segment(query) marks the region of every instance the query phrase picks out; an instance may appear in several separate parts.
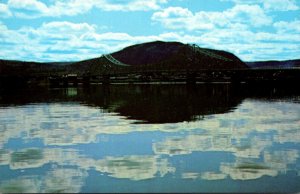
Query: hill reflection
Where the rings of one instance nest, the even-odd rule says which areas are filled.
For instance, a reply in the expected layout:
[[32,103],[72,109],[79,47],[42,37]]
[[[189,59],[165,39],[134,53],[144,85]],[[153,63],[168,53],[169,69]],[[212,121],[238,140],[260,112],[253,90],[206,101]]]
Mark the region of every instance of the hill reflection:
[[[186,121],[192,121],[202,119],[205,115],[220,114],[230,112],[238,106],[245,98],[272,99],[278,99],[283,100],[288,96],[289,101],[297,91],[285,88],[271,87],[265,87],[261,89],[254,87],[247,86],[234,87],[229,84],[202,84],[193,86],[181,85],[112,85],[108,86],[96,85],[87,87],[69,88],[49,88],[45,87],[24,89],[7,91],[2,91],[0,95],[0,106],[22,105],[36,103],[72,102],[100,108],[105,112],[115,113],[128,119],[134,120],[138,123],[174,123]],[[294,100],[298,101],[298,93]]]

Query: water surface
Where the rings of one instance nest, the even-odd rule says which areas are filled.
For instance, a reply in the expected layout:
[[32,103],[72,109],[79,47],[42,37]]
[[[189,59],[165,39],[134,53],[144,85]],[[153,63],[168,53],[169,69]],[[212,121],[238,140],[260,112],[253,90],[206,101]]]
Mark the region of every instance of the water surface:
[[300,192],[300,161],[299,157],[300,143],[300,95],[298,91],[275,87],[260,88],[241,86],[237,87],[227,84],[203,85],[194,86],[178,85],[126,85],[96,86],[72,88],[31,88],[7,91],[1,91],[0,100],[0,192],[249,192]]

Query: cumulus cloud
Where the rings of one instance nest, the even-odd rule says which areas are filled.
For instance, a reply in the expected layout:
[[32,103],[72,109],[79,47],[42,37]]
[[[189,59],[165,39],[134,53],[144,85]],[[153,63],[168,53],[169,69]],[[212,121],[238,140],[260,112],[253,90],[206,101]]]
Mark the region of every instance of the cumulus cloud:
[[127,46],[135,39],[126,33],[96,33],[96,26],[85,23],[74,23],[63,21],[59,22],[52,22],[44,23],[40,26],[36,28],[28,27],[23,27],[17,30],[9,30],[4,24],[0,24],[0,28],[3,29],[0,35],[0,41],[2,45],[0,57],[3,58],[13,59],[15,54],[13,53],[18,53],[19,57],[25,60],[50,61],[67,60],[79,60],[99,56],[102,54],[110,52],[125,46],[125,42]]
[[64,21],[54,21],[52,22],[45,22],[36,28],[30,27],[22,27],[16,30],[9,29],[6,25],[0,23],[1,32],[0,37],[1,49],[0,58],[9,59],[15,59],[15,53],[17,53],[20,60],[55,61],[81,60],[116,51],[133,44],[157,40],[172,41],[179,41],[185,43],[197,43],[202,47],[206,47],[231,51],[244,60],[263,59],[280,59],[279,54],[285,53],[285,58],[295,58],[300,50],[300,45],[294,42],[300,42],[299,32],[297,21],[293,22],[275,22],[273,27],[277,29],[277,33],[263,32],[253,32],[247,28],[246,24],[231,24],[226,28],[216,28],[197,34],[182,33],[179,31],[167,32],[155,35],[140,36],[136,35],[135,36],[122,32],[98,32],[99,26],[86,23],[75,23]]
[[209,21],[204,19],[204,17],[209,17],[209,14],[203,16],[203,19],[198,17],[198,15],[194,15],[192,12],[185,8],[177,7],[170,7],[161,11],[154,13],[151,20],[162,23],[163,26],[167,28],[174,29],[182,29],[192,30],[196,29],[198,30],[205,29],[205,30],[213,28],[213,24]]
[[47,11],[47,7],[44,3],[40,2],[37,0],[10,0],[8,1],[8,5],[10,8],[21,9],[32,11],[41,12],[45,12]]
[[37,0],[9,0],[7,3],[8,8],[9,8],[14,15],[14,16],[18,17],[27,18],[33,18],[38,17],[49,14],[50,12],[49,8],[43,3]]
[[53,21],[55,22],[43,23],[42,26],[38,29],[40,30],[46,33],[47,33],[47,35],[55,34],[57,35],[64,36],[72,34],[83,34],[89,32],[95,32],[96,25],[91,25],[87,23],[74,23],[65,21],[61,21],[57,22]]
[[239,23],[243,23],[247,24],[249,21],[250,25],[257,27],[271,24],[272,20],[272,18],[266,15],[263,9],[256,5],[236,5],[236,6],[229,10],[222,13],[226,16],[224,17],[227,18],[232,21]]
[[243,25],[250,25],[255,27],[259,27],[263,26],[268,25],[272,22],[272,18],[268,16],[264,12],[264,10],[257,5],[237,5],[232,8],[221,12],[208,12],[202,11],[193,13],[189,10],[185,8],[177,7],[169,7],[163,10],[154,13],[152,17],[153,21],[161,23],[164,27],[172,29],[200,30],[209,30],[220,27],[225,28],[223,27],[230,28]]
[[251,5],[255,4],[260,5],[266,10],[271,11],[290,11],[299,10],[299,6],[297,5],[296,0],[221,0],[224,1],[229,1],[233,2],[237,4],[247,4]]
[[[17,30],[8,29],[6,25],[0,23],[0,29],[2,29],[0,36],[0,42],[2,46],[0,49],[0,58],[9,59],[15,59],[15,53],[18,53],[19,58],[23,60],[50,61],[56,61],[81,60],[100,56],[100,55],[116,51],[132,44],[157,40],[174,40],[173,34],[167,33],[163,33],[158,35],[140,36],[133,36],[127,33],[117,32],[105,32],[101,33],[97,31],[98,26],[86,23],[75,23],[64,21],[46,22],[37,28],[29,27],[22,27]],[[181,38],[177,35],[178,40]]]
[[[88,23],[76,23],[61,20],[46,22],[36,27],[24,26],[14,30],[8,29],[2,22],[0,26],[1,30],[0,37],[1,49],[0,57],[7,59],[15,59],[14,53],[18,52],[19,59],[26,60],[51,61],[66,60],[79,60],[98,56],[102,54],[116,51],[132,44],[156,40],[177,41],[185,43],[196,43],[203,47],[226,50],[235,54],[243,60],[263,60],[276,59],[280,60],[293,58],[297,58],[300,47],[296,43],[300,41],[298,20],[289,20],[281,21],[271,15],[270,10],[278,10],[271,1],[251,0],[221,0],[225,1],[233,1],[237,4],[232,7],[222,11],[202,11],[194,12],[184,7],[169,7],[163,9],[168,0],[124,0],[120,1],[104,0],[60,0],[47,2],[38,0],[8,0],[7,3],[0,3],[0,9],[1,17],[8,17],[13,16],[25,18],[35,18],[45,16],[57,17],[65,15],[70,16],[87,13],[94,8],[104,11],[131,11],[150,10],[155,11],[150,18],[154,27],[162,26],[164,30],[148,35],[133,35],[123,31],[106,31],[110,28],[103,30],[102,26],[98,26]],[[298,7],[295,1],[283,0],[286,4],[277,3],[284,10],[294,10]]]
[[134,11],[141,10],[145,11],[150,10],[155,10],[160,8],[160,3],[164,3],[166,1],[147,0],[143,0],[137,1],[139,0],[134,0],[132,1],[123,1],[127,3],[122,3],[124,4],[116,3],[112,2],[114,1],[104,3],[100,3],[96,1],[95,6],[106,11]]
[[[207,47],[225,50],[232,52],[244,60],[288,59],[293,58],[297,58],[300,48],[299,44],[294,44],[300,42],[299,31],[299,21],[277,21],[273,24],[271,18],[258,5],[237,5],[222,12],[208,12],[202,11],[194,13],[188,9],[180,7],[170,7],[160,11],[156,12],[152,15],[152,21],[162,24],[166,28],[164,32],[152,35],[133,35],[123,32],[99,32],[102,27],[93,24],[85,23],[75,23],[67,21],[57,21],[45,22],[36,28],[23,26],[19,29],[10,30],[5,24],[0,23],[1,32],[0,35],[1,50],[0,57],[6,59],[15,59],[15,53],[18,52],[18,58],[22,60],[35,60],[39,61],[80,60],[99,56],[102,54],[113,52],[133,44],[157,40],[174,41],[179,41],[185,43],[194,43],[198,44],[202,47]],[[34,0],[26,1],[14,6],[20,8],[26,5],[32,4],[32,9],[37,10],[35,13],[41,13],[46,7]],[[261,27],[266,27],[273,28],[274,32],[268,31],[262,31],[254,32],[252,28],[261,29]],[[18,0],[10,0],[10,3],[17,3]],[[57,1],[56,4],[64,2]]]
[[12,14],[7,5],[6,4],[0,3],[0,17],[4,18],[12,16]]
[[264,0],[263,2],[264,8],[268,10],[281,11],[286,11],[299,10],[299,7],[297,5],[295,0]]
[[274,27],[280,32],[284,33],[288,32],[291,33],[295,33],[297,34],[299,39],[300,39],[300,34],[299,36],[300,30],[300,20],[297,20],[289,22],[283,21],[282,21],[274,23]]
[[3,12],[7,16],[12,16],[12,12],[16,17],[29,18],[34,18],[48,16],[53,17],[64,16],[62,15],[71,16],[87,13],[89,11],[94,8],[99,9],[105,11],[144,11],[155,10],[160,9],[162,4],[167,3],[167,0],[132,0],[122,1],[100,0],[64,0],[50,1],[54,3],[46,4],[45,2],[38,0],[10,0],[5,4],[0,4],[0,13]]
[[165,28],[173,31],[172,34],[178,34],[174,38],[186,42],[192,42],[198,44],[203,47],[208,47],[217,49],[226,50],[235,54],[243,60],[269,60],[274,59],[281,60],[294,58],[298,57],[296,53],[300,51],[300,47],[296,43],[300,41],[298,20],[290,21],[276,21],[273,25],[274,18],[258,4],[249,4],[253,1],[247,1],[248,3],[240,3],[229,9],[220,12],[208,11],[193,12],[185,8],[177,7],[170,7],[154,13],[152,17],[155,25],[160,24]]

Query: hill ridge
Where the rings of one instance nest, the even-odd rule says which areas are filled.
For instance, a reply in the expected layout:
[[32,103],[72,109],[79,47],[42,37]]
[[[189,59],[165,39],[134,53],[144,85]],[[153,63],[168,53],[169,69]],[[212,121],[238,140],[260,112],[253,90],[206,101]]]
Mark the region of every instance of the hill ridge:
[[132,45],[124,48],[118,51],[105,55],[90,59],[75,62],[65,63],[45,63],[33,62],[11,61],[0,60],[0,74],[30,74],[43,73],[54,74],[73,73],[89,75],[93,75],[111,72],[123,72],[126,70],[135,71],[168,71],[170,70],[175,71],[190,70],[194,71],[201,70],[216,70],[246,69],[249,67],[236,56],[230,52],[206,48],[202,48],[194,44],[192,45],[174,41],[169,42],[161,41],[154,41]]

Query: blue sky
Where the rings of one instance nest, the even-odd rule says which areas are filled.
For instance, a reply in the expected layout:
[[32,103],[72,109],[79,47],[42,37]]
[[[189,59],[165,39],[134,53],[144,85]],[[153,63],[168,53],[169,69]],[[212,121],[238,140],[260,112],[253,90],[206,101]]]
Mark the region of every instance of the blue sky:
[[85,59],[116,51],[133,44],[157,40],[172,41],[179,41],[185,43],[195,43],[202,47],[225,50],[235,54],[244,61],[267,60],[280,60],[300,58],[300,1],[296,0],[0,0],[0,58],[31,61],[72,61]]

